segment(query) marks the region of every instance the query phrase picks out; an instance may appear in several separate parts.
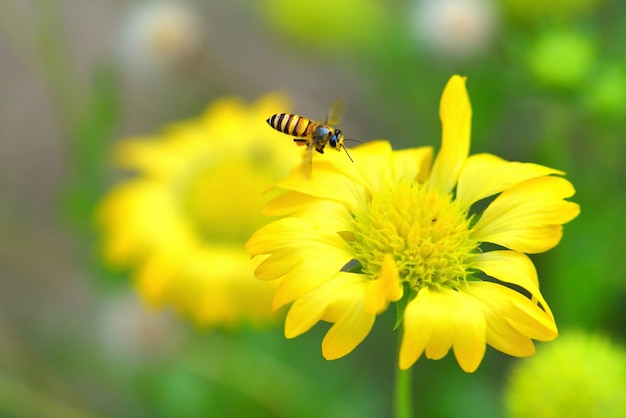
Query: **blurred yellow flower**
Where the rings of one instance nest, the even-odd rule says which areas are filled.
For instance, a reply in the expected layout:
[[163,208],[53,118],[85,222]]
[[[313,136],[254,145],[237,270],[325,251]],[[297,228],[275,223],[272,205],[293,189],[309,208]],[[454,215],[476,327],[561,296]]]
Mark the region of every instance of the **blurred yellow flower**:
[[267,127],[265,120],[268,115],[287,109],[287,102],[279,96],[266,96],[250,107],[235,99],[224,99],[216,102],[199,118],[169,127],[160,135],[123,141],[117,148],[117,163],[122,167],[136,171],[136,175],[118,184],[104,199],[97,213],[97,218],[101,231],[105,259],[114,266],[133,269],[140,294],[151,304],[171,306],[202,324],[213,325],[266,321],[274,317],[269,305],[275,287],[253,279],[254,264],[242,248],[246,240],[263,222],[260,210],[264,202],[261,195],[267,184],[283,176],[300,161],[300,155],[290,141]]
[[[533,340],[553,340],[558,334],[553,316],[539,289],[536,270],[526,253],[541,253],[555,246],[562,237],[562,225],[578,215],[580,206],[564,199],[574,194],[574,189],[558,170],[530,163],[509,162],[488,153],[469,156],[471,111],[464,78],[454,75],[444,90],[440,110],[443,128],[442,147],[433,164],[431,147],[393,151],[387,141],[375,141],[351,150],[355,163],[333,153],[314,159],[312,180],[306,181],[296,172],[275,185],[286,192],[267,205],[266,214],[287,216],[258,230],[245,245],[251,256],[264,256],[255,273],[258,279],[280,281],[273,302],[274,308],[292,303],[286,319],[285,334],[289,339],[305,332],[321,320],[333,323],[322,343],[322,353],[328,359],[340,358],[353,350],[369,333],[377,316],[392,302],[398,302],[402,313],[403,335],[398,366],[406,370],[424,353],[428,359],[441,359],[452,348],[462,369],[472,373],[480,364],[487,344],[509,355],[526,356],[534,352]],[[473,204],[488,204],[481,212]]]
[[513,369],[506,385],[504,400],[508,418],[534,417],[539,418],[585,418],[600,417],[626,418],[626,349],[606,337],[578,331],[565,332],[555,343],[539,349],[536,356],[517,363]]

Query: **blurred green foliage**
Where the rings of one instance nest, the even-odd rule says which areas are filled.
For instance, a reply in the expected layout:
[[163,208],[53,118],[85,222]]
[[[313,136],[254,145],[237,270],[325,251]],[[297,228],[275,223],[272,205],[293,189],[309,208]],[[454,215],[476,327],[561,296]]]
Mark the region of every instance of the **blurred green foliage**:
[[[1,225],[19,225],[3,236],[18,240],[0,248],[3,296],[0,300],[0,392],[0,415],[8,417],[220,417],[243,416],[268,417],[390,417],[395,345],[393,313],[385,312],[364,344],[344,359],[327,363],[319,353],[322,329],[285,341],[280,330],[203,330],[189,327],[182,317],[164,325],[157,321],[156,339],[134,354],[127,349],[107,351],[98,314],[112,297],[133,285],[92,262],[97,253],[97,237],[92,228],[92,210],[115,176],[108,155],[117,136],[155,130],[182,115],[193,116],[211,100],[225,93],[249,97],[280,88],[292,93],[298,113],[325,107],[332,94],[346,92],[350,108],[344,124],[360,139],[388,138],[396,147],[439,144],[438,102],[443,86],[452,73],[466,75],[473,108],[472,152],[490,152],[511,160],[531,161],[564,170],[576,188],[582,214],[565,228],[564,240],[556,249],[534,258],[544,294],[561,326],[601,332],[619,341],[626,339],[626,264],[624,260],[626,197],[626,132],[626,4],[617,0],[491,1],[495,23],[484,47],[470,56],[435,54],[415,32],[416,1],[253,1],[240,0],[216,7],[194,3],[209,32],[207,54],[146,82],[146,75],[130,77],[105,47],[96,59],[82,61],[83,78],[66,73],[81,57],[69,46],[78,44],[86,17],[72,13],[74,2],[48,2],[40,11],[17,7],[20,14],[45,13],[30,26],[18,27],[0,18],[0,49],[16,49],[23,62],[37,62],[40,70],[26,75],[39,80],[51,102],[68,167],[46,222],[31,218],[24,202],[2,205]],[[439,362],[420,359],[415,368],[416,417],[503,417],[501,386],[513,360],[490,349],[476,374],[465,375],[450,356]],[[68,300],[51,300],[35,275],[75,278],[54,282],[76,307],[61,306]],[[71,236],[69,254],[45,264],[45,254],[59,242],[48,235]],[[141,345],[144,327],[107,337]],[[472,34],[462,29],[472,22],[459,20],[448,34],[455,43]],[[113,38],[124,13],[118,12],[101,35]],[[28,50],[28,42],[30,30],[39,34],[40,47]],[[130,90],[142,97],[140,111],[130,96]],[[23,252],[19,262],[14,260],[16,241]],[[3,186],[5,202],[12,200],[11,189]],[[15,290],[16,283],[33,283],[24,291]],[[0,87],[13,83],[2,73]],[[3,106],[18,99],[3,95]],[[163,341],[174,341],[171,347],[160,351]],[[129,125],[130,114],[141,122]],[[173,338],[171,327],[184,336]]]

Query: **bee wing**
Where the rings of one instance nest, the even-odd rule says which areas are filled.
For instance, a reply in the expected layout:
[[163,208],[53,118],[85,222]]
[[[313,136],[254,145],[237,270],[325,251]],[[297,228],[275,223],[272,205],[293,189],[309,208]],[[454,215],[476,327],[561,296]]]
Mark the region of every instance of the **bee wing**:
[[309,179],[311,178],[312,174],[312,164],[313,150],[314,148],[312,144],[305,150],[305,151],[303,155],[303,159],[301,167],[302,167],[302,173],[304,178]]
[[345,112],[345,99],[342,97],[337,97],[333,102],[329,110],[328,115],[326,120],[326,124],[331,125],[336,125],[340,123],[342,119]]

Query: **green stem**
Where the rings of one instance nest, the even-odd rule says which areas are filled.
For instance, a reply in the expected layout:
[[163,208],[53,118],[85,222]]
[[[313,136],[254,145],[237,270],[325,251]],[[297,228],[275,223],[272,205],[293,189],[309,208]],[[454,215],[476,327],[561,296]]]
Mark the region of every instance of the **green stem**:
[[412,369],[402,370],[398,368],[396,371],[396,375],[394,392],[395,410],[395,418],[413,418],[412,387]]

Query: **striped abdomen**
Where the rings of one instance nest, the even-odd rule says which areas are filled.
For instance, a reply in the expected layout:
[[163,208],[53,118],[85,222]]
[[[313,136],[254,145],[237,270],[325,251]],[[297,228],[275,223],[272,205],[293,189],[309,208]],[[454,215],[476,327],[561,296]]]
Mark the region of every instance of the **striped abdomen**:
[[286,134],[301,138],[308,136],[308,130],[310,126],[315,124],[311,120],[305,117],[294,114],[281,113],[283,114],[276,114],[267,119],[268,124],[275,129]]

